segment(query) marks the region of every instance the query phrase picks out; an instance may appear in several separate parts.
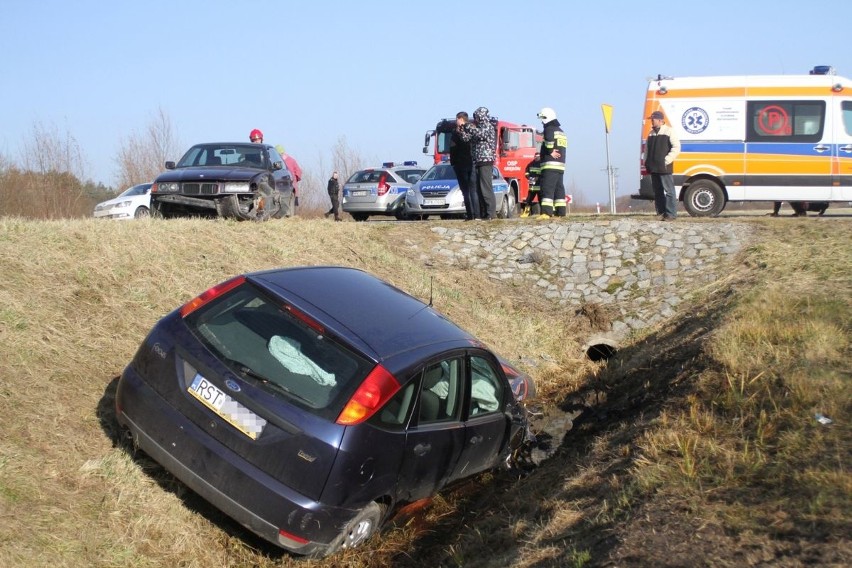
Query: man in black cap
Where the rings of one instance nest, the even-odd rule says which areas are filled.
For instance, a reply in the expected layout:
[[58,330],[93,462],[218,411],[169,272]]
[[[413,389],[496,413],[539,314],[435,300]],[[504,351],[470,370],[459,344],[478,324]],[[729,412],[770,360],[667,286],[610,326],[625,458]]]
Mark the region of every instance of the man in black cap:
[[649,117],[652,127],[648,135],[645,151],[645,169],[650,173],[655,197],[655,208],[658,220],[673,221],[677,214],[677,199],[673,179],[673,161],[680,151],[680,141],[672,128],[665,124],[665,115],[660,111],[653,111]]

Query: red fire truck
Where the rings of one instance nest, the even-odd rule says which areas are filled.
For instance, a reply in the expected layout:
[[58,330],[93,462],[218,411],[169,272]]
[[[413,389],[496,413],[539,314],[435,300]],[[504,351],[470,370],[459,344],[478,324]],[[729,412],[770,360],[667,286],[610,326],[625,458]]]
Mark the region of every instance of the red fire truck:
[[[506,122],[492,117],[491,122],[496,128],[498,148],[498,153],[495,164],[509,184],[511,203],[513,214],[517,211],[517,204],[526,199],[529,187],[525,174],[527,165],[534,159],[535,152],[539,150],[542,140],[542,135],[536,131],[534,127]],[[451,135],[456,126],[456,119],[443,119],[437,123],[436,128],[426,132],[423,152],[427,154],[432,153],[435,164],[448,160]],[[434,136],[435,142],[431,142]]]

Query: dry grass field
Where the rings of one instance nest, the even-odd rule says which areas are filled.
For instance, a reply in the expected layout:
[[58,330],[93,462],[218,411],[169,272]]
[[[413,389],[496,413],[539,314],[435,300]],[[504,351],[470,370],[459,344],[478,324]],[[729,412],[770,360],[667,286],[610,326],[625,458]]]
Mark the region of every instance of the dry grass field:
[[[608,364],[587,361],[580,350],[588,332],[572,308],[549,305],[467,268],[445,269],[430,261],[433,223],[336,223],[298,218],[260,224],[194,220],[103,222],[91,220],[44,221],[0,217],[0,566],[262,566],[338,567],[457,566],[843,566],[852,564],[852,388],[852,347],[852,219],[742,219],[756,226],[756,239],[733,261],[727,277],[695,294],[677,318],[631,339]],[[161,316],[212,285],[240,272],[303,264],[339,264],[366,269],[427,302],[431,292],[436,308],[511,359],[545,361],[527,369],[539,383],[540,406],[584,410],[552,457],[520,479],[501,472],[488,473],[443,492],[418,516],[398,520],[364,547],[326,560],[300,560],[262,542],[222,515],[121,439],[114,420],[113,399],[117,378],[150,327]],[[832,418],[831,425],[816,421],[816,413]]]

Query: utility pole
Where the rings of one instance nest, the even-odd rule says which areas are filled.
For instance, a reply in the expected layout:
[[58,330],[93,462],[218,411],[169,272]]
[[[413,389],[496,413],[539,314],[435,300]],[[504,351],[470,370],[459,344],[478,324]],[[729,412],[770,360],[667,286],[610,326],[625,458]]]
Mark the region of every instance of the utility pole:
[[606,148],[607,174],[609,193],[609,211],[612,215],[616,214],[615,177],[614,170],[611,163],[610,156],[610,144],[609,135],[611,127],[613,108],[610,104],[602,104],[601,107],[603,112],[604,118],[606,138]]

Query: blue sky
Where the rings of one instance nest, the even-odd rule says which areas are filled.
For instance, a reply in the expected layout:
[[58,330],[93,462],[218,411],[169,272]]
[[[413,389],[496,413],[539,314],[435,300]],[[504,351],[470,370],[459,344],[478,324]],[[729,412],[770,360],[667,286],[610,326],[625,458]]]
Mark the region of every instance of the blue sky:
[[852,17],[852,2],[773,0],[662,1],[528,2],[437,0],[431,2],[351,1],[192,0],[144,2],[1,0],[0,43],[4,56],[0,61],[0,156],[18,162],[24,140],[37,122],[73,135],[86,155],[88,178],[113,186],[117,175],[116,157],[123,139],[145,130],[161,109],[171,120],[182,149],[196,142],[245,139],[255,126],[324,180],[329,174],[331,149],[341,136],[363,157],[373,160],[428,160],[421,152],[424,133],[441,118],[484,105],[502,119],[541,126],[535,115],[542,106],[554,107],[569,138],[566,183],[592,201],[607,202],[606,149],[601,103],[614,105],[610,160],[618,172],[618,195],[629,194],[637,189],[642,105],[648,78],[659,73],[672,76],[739,74],[799,74],[819,64],[832,64],[840,75],[852,77],[848,32]]

